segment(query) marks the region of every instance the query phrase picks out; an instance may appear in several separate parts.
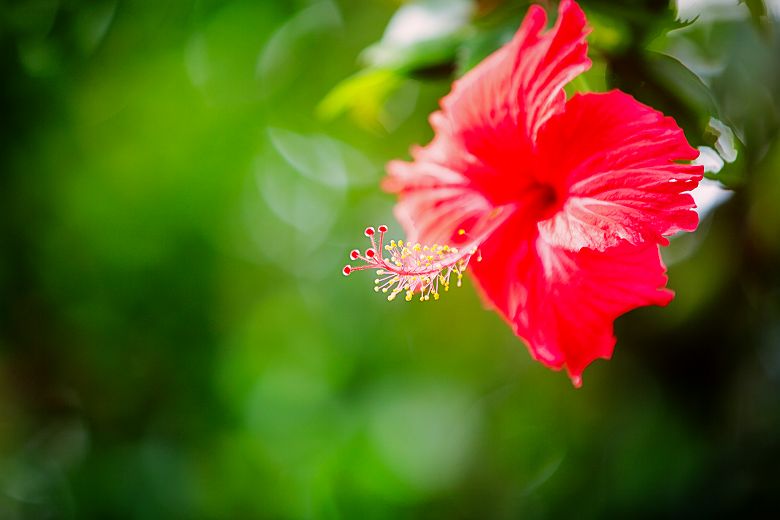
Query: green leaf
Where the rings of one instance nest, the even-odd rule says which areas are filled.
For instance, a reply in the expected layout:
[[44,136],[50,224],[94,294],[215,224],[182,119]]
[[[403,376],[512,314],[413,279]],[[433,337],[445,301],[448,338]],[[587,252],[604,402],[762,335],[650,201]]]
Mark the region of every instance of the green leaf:
[[422,70],[444,64],[452,63],[456,55],[456,51],[463,40],[462,35],[448,35],[440,38],[423,41],[410,46],[402,46],[377,44],[366,49],[361,58],[372,67],[377,67],[385,69],[391,69],[402,74],[409,75]]
[[631,40],[631,32],[629,27],[621,18],[607,14],[603,11],[599,11],[588,9],[586,11],[587,19],[592,31],[588,37],[588,41],[589,47],[598,51],[615,53],[620,52],[630,44]]
[[715,101],[709,89],[698,76],[677,59],[666,54],[658,53],[648,53],[647,62],[649,70],[666,89],[672,95],[699,114],[716,115],[717,110]]
[[768,35],[769,27],[767,15],[767,9],[764,0],[742,0],[739,2],[746,5],[750,13],[751,19],[756,29],[764,35]]
[[471,37],[464,39],[457,52],[456,61],[456,75],[461,76],[470,70],[495,51],[511,39],[513,33],[517,26],[513,27],[507,27],[495,28],[490,30],[476,31]]
[[463,33],[470,20],[473,8],[471,0],[416,0],[402,5],[392,17],[381,40],[364,51],[362,58],[369,66],[392,69],[406,73],[454,61],[456,49],[463,40]]
[[361,71],[347,78],[336,85],[317,106],[317,116],[327,120],[333,119],[345,113],[351,116],[357,124],[369,130],[378,131],[382,130],[382,123],[387,117],[384,106],[389,96],[403,84],[405,78],[396,71],[388,68],[370,68]]

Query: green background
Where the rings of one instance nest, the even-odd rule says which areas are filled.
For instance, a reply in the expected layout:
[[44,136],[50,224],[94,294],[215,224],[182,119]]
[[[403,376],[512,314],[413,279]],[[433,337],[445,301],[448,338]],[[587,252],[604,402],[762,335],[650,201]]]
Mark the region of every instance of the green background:
[[665,1],[587,2],[594,69],[574,89],[622,88],[678,119],[695,145],[713,144],[706,125],[712,116],[728,123],[738,138],[738,159],[714,176],[735,191],[693,234],[675,239],[664,253],[676,299],[666,308],[643,308],[617,320],[617,350],[611,362],[598,361],[585,372],[583,389],[574,389],[565,376],[536,364],[498,316],[484,309],[470,281],[434,303],[386,301],[372,291],[372,275],[340,276],[350,248],[365,246],[362,228],[387,222],[399,238],[390,198],[377,187],[387,160],[408,157],[408,146],[431,139],[427,116],[459,75],[512,34],[527,7],[523,1],[482,1],[473,22],[431,44],[402,49],[395,62],[378,63],[360,52],[379,40],[399,4],[390,0],[170,0],[30,0],[0,2],[0,518],[427,518],[688,517],[777,511],[780,455],[780,28],[759,2],[709,10],[685,29]]

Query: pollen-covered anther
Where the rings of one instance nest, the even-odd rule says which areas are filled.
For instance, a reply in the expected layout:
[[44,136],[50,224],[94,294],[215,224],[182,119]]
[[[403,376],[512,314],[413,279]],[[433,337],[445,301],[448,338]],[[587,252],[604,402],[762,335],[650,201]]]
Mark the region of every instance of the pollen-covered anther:
[[[359,250],[353,250],[350,254],[350,258],[363,260],[363,265],[344,267],[344,274],[348,275],[352,271],[369,269],[376,270],[377,277],[374,281],[374,291],[386,294],[390,302],[401,292],[405,292],[405,301],[411,301],[416,294],[420,301],[439,300],[442,286],[445,292],[449,291],[450,279],[453,274],[457,277],[456,285],[460,287],[462,276],[470,259],[476,253],[476,246],[459,249],[443,244],[424,245],[424,244],[392,240],[388,245],[384,245],[384,235],[387,230],[387,225],[378,226],[379,233],[378,240],[374,237],[374,228],[368,227],[364,233],[370,238],[371,245],[362,256]],[[386,253],[386,258],[377,253],[382,251]]]

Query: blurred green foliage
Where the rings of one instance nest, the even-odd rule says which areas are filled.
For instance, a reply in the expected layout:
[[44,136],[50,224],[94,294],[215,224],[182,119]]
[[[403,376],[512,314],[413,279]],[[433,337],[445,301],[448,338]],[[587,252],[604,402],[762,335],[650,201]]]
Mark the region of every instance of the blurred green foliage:
[[[521,0],[397,3],[390,0],[172,0],[5,0],[0,12],[0,518],[519,518],[755,515],[776,511],[780,452],[780,68],[776,5],[684,2],[679,21],[666,1],[582,1],[594,30],[590,40],[594,68],[573,86],[576,90],[621,88],[678,119],[695,145],[710,146],[724,168],[709,175],[736,190],[733,197],[704,219],[698,232],[675,240],[665,253],[677,299],[667,308],[644,308],[617,321],[618,346],[613,360],[590,367],[582,390],[536,363],[497,316],[484,310],[469,283],[435,304],[387,304],[358,275],[345,281],[338,272],[365,225],[391,222],[392,199],[378,190],[383,164],[431,137],[426,120],[451,82],[512,36],[528,5]],[[419,23],[421,5],[442,22],[432,35]]]

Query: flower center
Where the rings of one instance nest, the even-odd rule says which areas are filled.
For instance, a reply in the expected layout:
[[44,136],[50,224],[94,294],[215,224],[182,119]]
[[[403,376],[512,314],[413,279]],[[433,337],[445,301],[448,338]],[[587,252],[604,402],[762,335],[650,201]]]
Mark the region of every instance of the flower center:
[[482,190],[489,195],[490,202],[495,206],[517,206],[518,215],[522,215],[521,219],[526,222],[533,223],[548,219],[561,209],[566,197],[565,193],[554,184],[540,180],[530,180],[512,185],[491,185],[489,189]]
[[557,209],[558,201],[558,194],[554,187],[548,184],[540,183],[532,186],[531,193],[535,196],[536,204],[543,212],[545,212],[551,209]]
[[553,185],[542,182],[535,182],[524,187],[516,193],[515,202],[519,204],[526,219],[536,222],[550,218],[554,214],[563,206],[563,198],[558,191]]

